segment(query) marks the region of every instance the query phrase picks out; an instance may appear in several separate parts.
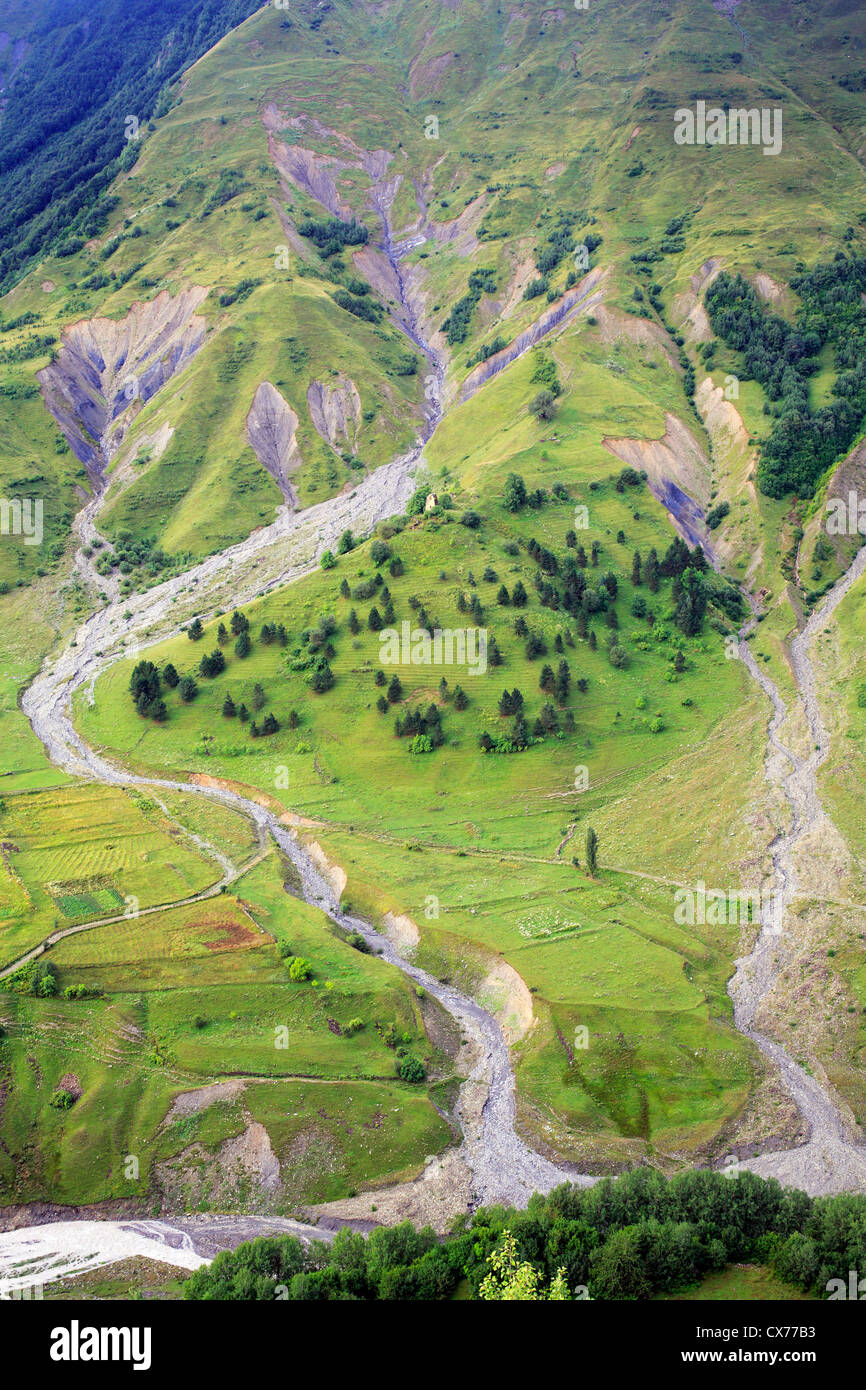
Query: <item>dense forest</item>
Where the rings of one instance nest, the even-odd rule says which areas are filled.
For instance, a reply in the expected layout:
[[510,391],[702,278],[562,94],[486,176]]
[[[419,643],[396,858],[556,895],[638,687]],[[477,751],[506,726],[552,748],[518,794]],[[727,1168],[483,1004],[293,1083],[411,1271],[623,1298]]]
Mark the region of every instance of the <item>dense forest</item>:
[[[823,472],[851,447],[866,417],[866,259],[838,253],[832,261],[820,264],[790,282],[802,301],[795,326],[765,310],[755,290],[739,275],[720,274],[707,291],[706,305],[712,329],[727,346],[742,354],[746,375],[761,384],[767,397],[765,412],[775,420],[762,448],[757,483],[765,494],[779,499],[789,493],[811,497]],[[815,410],[811,404],[809,380],[819,372],[818,355],[827,344],[833,348],[835,374],[831,402]]]
[[306,1247],[294,1237],[254,1240],[198,1269],[185,1284],[186,1298],[229,1300],[449,1300],[460,1285],[471,1298],[640,1300],[690,1285],[733,1262],[758,1261],[803,1290],[827,1297],[830,1279],[848,1280],[848,1270],[866,1268],[866,1197],[847,1194],[816,1199],[746,1172],[687,1171],[668,1180],[653,1170],[641,1169],[585,1189],[564,1183],[548,1196],[534,1195],[525,1211],[491,1207],[458,1218],[452,1234],[441,1241],[429,1227],[419,1231],[409,1223],[373,1231],[367,1238],[345,1227],[330,1245],[317,1241]]
[[69,0],[61,7],[51,7],[28,34],[29,53],[10,85],[0,127],[0,290],[8,290],[36,257],[99,233],[111,209],[104,193],[121,167],[130,167],[151,118],[167,111],[177,98],[176,84],[182,72],[230,30],[258,9],[258,0]]

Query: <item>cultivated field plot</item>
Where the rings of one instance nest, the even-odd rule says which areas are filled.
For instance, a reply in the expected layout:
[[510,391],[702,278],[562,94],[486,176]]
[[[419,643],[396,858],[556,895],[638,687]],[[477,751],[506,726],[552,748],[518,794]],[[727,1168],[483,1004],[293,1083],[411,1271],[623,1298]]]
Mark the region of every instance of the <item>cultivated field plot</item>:
[[[427,1155],[450,1143],[451,1131],[421,1087],[397,1080],[398,1046],[430,1066],[439,1064],[421,1023],[420,1002],[393,968],[351,946],[321,912],[286,893],[279,857],[273,852],[239,880],[236,893],[111,924],[65,938],[45,955],[56,973],[57,994],[50,998],[33,997],[10,980],[0,994],[0,1107],[6,1148],[0,1152],[0,1203],[34,1198],[49,1182],[59,1201],[163,1193],[195,1210],[217,1193],[224,1209],[257,1205],[263,1194],[236,1177],[222,1146],[240,1138],[253,1121],[266,1125],[276,1154],[287,1163],[281,1202],[345,1195],[361,1180],[416,1170]],[[218,1092],[198,1101],[202,1087],[225,1082],[238,1083],[230,1102]],[[305,959],[311,974],[292,980],[288,966],[295,955]],[[138,1158],[137,1177],[126,1177],[126,1155]],[[74,1097],[66,1110],[53,1098],[64,1089]]]
[[[213,679],[197,676],[198,696],[188,705],[167,689],[168,719],[160,725],[137,715],[129,694],[130,662],[119,662],[96,681],[94,705],[79,701],[77,716],[84,736],[143,769],[183,769],[257,789],[316,822],[309,832],[348,876],[343,898],[380,923],[388,912],[409,916],[420,934],[417,959],[440,975],[460,979],[518,1020],[520,1082],[527,1126],[543,1134],[555,1120],[562,1152],[581,1134],[611,1157],[686,1146],[701,1152],[740,1112],[755,1075],[751,1045],[733,1030],[725,986],[742,939],[739,926],[676,926],[673,892],[699,876],[725,887],[733,860],[747,865],[756,855],[757,835],[741,812],[746,794],[762,793],[763,714],[740,664],[727,660],[719,631],[685,639],[672,632],[673,594],[665,579],[654,596],[630,577],[633,549],[664,551],[670,533],[645,485],[619,491],[610,474],[571,491],[592,508],[601,553],[586,575],[617,574],[618,635],[629,655],[622,669],[610,663],[600,620],[596,644],[570,618],[538,601],[534,566],[524,547],[531,539],[563,558],[574,508],[555,502],[511,515],[498,499],[493,469],[480,468],[484,513],[477,529],[431,517],[387,539],[391,559],[377,565],[369,543],[340,558],[336,567],[247,607],[252,645],[243,657],[223,638],[225,670]],[[392,603],[396,628],[423,610],[444,627],[461,628],[475,619],[464,610],[474,600],[502,655],[502,665],[481,670],[393,665],[400,687],[382,714],[381,644],[368,615]],[[520,688],[529,729],[551,704],[540,674],[563,659],[571,666],[571,687],[556,716],[575,720],[572,733],[547,731],[521,753],[483,754],[478,738],[511,730],[498,708],[502,691]],[[560,468],[598,472],[578,451],[587,426],[562,405],[555,462],[528,439],[519,466],[550,487]],[[324,614],[333,615],[333,689],[318,695],[310,687],[303,636]],[[429,755],[413,757],[393,721],[431,704],[439,709],[445,741]],[[182,635],[149,650],[154,663],[192,674],[201,655],[221,646],[216,618],[197,642]],[[253,711],[274,712],[280,731],[257,739],[224,702]],[[520,975],[520,1004],[484,981],[502,958]],[[586,874],[584,838],[591,823],[601,836],[600,877]],[[547,650],[533,658],[514,627],[521,614]],[[632,608],[635,596],[657,608],[653,635]],[[513,594],[519,581],[530,596],[521,608],[498,600],[500,585]],[[285,626],[287,646],[260,636],[263,626]],[[506,378],[488,388],[509,415]],[[575,1049],[575,1030],[591,1032],[589,1051]],[[492,438],[493,420],[483,415],[480,427]],[[672,649],[679,644],[684,656],[676,670]],[[454,698],[458,683],[466,695],[465,709]],[[589,785],[576,789],[582,767]]]
[[116,788],[82,786],[51,793],[24,794],[6,799],[0,821],[0,962],[6,963],[50,933],[65,926],[188,897],[217,882],[223,873],[219,865],[197,848],[181,827],[140,794]]

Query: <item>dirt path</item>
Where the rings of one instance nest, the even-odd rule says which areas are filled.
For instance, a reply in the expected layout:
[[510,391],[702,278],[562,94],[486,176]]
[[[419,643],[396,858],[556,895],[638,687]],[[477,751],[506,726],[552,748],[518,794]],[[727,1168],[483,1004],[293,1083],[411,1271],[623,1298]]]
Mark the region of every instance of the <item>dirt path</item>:
[[[331,499],[295,516],[284,515],[243,542],[147,592],[110,604],[83,623],[66,649],[48,659],[22,698],[22,707],[53,762],[75,776],[109,785],[181,791],[215,800],[250,817],[261,836],[270,836],[297,870],[304,898],[348,931],[359,932],[378,953],[441,1004],[471,1044],[472,1070],[460,1090],[456,1111],[463,1135],[456,1159],[467,1176],[469,1206],[501,1202],[523,1206],[534,1191],[548,1191],[563,1180],[594,1181],[549,1162],[519,1139],[515,1127],[515,1085],[508,1046],[497,1021],[471,998],[404,960],[393,943],[360,917],[342,912],[337,896],[308,853],[272,812],[232,791],[180,781],[139,777],[115,767],[86,745],[72,725],[71,698],[83,686],[91,691],[101,670],[122,656],[163,638],[193,614],[239,605],[311,571],[322,549],[332,545],[346,526],[365,534],[379,520],[405,509],[424,444],[441,419],[445,364],[440,354],[422,339],[416,306],[409,301],[389,223],[389,207],[378,207],[384,227],[380,248],[393,265],[401,295],[406,294],[403,319],[407,336],[428,360],[427,393],[428,411],[418,448],[367,478],[352,494]],[[0,1275],[13,1273],[29,1238],[39,1252],[40,1267],[91,1267],[141,1252],[135,1242],[147,1241],[150,1254],[156,1242],[183,1254],[180,1263],[200,1259],[184,1239],[176,1238],[184,1223],[61,1222],[0,1236]],[[98,498],[87,508],[90,525],[98,512]],[[97,1247],[88,1253],[81,1245],[89,1240]]]

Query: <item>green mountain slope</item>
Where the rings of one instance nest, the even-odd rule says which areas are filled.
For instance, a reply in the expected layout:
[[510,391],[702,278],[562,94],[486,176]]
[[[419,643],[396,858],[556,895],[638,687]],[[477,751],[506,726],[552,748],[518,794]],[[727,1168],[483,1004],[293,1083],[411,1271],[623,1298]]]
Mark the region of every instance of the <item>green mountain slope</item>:
[[[730,645],[753,600],[760,617],[750,647],[792,708],[784,733],[804,759],[813,740],[797,703],[789,638],[852,559],[854,538],[827,539],[824,502],[862,481],[860,305],[866,218],[861,182],[866,18],[855,4],[592,1],[589,8],[482,0],[303,1],[258,9],[183,73],[105,192],[105,225],[56,241],[0,305],[0,497],[44,499],[44,540],[2,537],[0,583],[27,589],[43,614],[29,669],[87,613],[105,606],[105,651],[123,659],[78,684],[74,718],[85,741],[136,773],[222,781],[293,818],[351,905],[498,1014],[512,1046],[520,1130],[539,1148],[602,1172],[643,1160],[667,1168],[803,1138],[796,1106],[734,1020],[726,986],[756,923],[678,923],[673,894],[699,880],[724,890],[767,885],[789,808],[765,776],[767,703]],[[859,954],[827,960],[838,922],[809,935],[809,971],[834,980],[796,1060],[825,1070],[859,1119]],[[116,972],[90,1010],[150,1017],[178,1081],[229,1074],[219,1028],[195,1041],[191,998],[146,1007]],[[484,626],[503,662],[457,672],[384,661],[381,628]],[[331,1181],[305,1172],[292,1195],[340,1197],[366,1179],[410,1169],[447,1140],[425,1103],[387,1094],[413,1121],[404,1152],[378,1151],[369,1172],[341,1148]],[[677,144],[677,112],[698,106],[782,111],[781,146]],[[795,445],[844,392],[848,429],[803,463],[795,496],[778,470],[768,488],[765,455],[784,428]],[[461,1067],[401,982],[397,1010],[442,1099]],[[9,857],[10,903],[0,921],[1,964],[10,964],[26,930],[29,886]],[[44,1154],[60,1154],[65,1194],[112,1195],[51,1130]],[[6,632],[8,677],[0,723],[21,731],[22,634]],[[151,1143],[170,1096],[157,1085],[115,1144]],[[8,766],[10,796],[45,786],[37,752]],[[853,855],[851,772],[826,774]],[[61,986],[92,982],[86,951],[58,952]],[[270,1007],[283,985],[271,959],[248,972]],[[163,673],[143,702],[129,681],[143,655]],[[278,872],[250,902],[280,925]],[[846,609],[836,639],[852,675],[859,670]],[[369,984],[352,976],[344,993],[346,1016]],[[14,1011],[24,1029],[43,1005],[30,997]],[[348,1087],[354,1075],[327,1054],[331,1081]],[[843,728],[855,746],[860,729],[849,701]],[[843,1049],[830,1018],[851,1012]],[[230,569],[201,564],[234,546]],[[238,1136],[234,1111],[212,1142]],[[598,834],[599,864],[588,863],[588,831]],[[262,1099],[255,1119],[280,1124]],[[782,1007],[803,1010],[792,984]],[[335,966],[328,939],[319,976]],[[308,1026],[334,1028],[311,1007]]]

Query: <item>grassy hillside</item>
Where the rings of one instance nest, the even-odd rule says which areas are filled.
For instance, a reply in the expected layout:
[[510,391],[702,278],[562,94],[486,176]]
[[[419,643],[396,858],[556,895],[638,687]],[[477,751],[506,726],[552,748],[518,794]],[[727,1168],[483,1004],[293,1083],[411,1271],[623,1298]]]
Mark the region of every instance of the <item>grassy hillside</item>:
[[[859,450],[818,477],[813,498],[761,491],[761,457],[779,414],[774,391],[707,319],[706,292],[721,272],[742,273],[763,312],[799,324],[801,275],[838,253],[862,256],[866,231],[861,152],[866,26],[857,6],[744,0],[731,19],[705,0],[504,9],[490,0],[394,0],[387,7],[299,0],[289,11],[263,6],[173,83],[107,191],[102,225],[57,243],[0,303],[0,496],[44,498],[44,540],[0,539],[5,797],[0,932],[7,961],[114,894],[176,905],[221,874],[189,832],[221,847],[244,874],[219,898],[68,937],[48,952],[61,984],[101,993],[69,999],[0,992],[13,1154],[25,1152],[33,1113],[40,1139],[8,1201],[57,1191],[70,1201],[124,1195],[119,1156],[144,1154],[134,1195],[189,1207],[275,1202],[249,1168],[250,1133],[263,1124],[283,1172],[282,1209],[412,1170],[450,1139],[437,1108],[454,1069],[401,977],[337,937],[322,915],[283,892],[284,870],[237,819],[184,793],[163,799],[60,784],[29,739],[15,699],[54,638],[108,596],[152,585],[269,524],[284,504],[305,508],[342,492],[416,445],[430,418],[424,390],[434,353],[445,366],[442,418],[426,444],[415,504],[371,538],[348,537],[333,565],[246,606],[250,651],[203,595],[198,641],[181,632],[110,668],[75,703],[82,737],[136,772],[221,778],[301,818],[301,834],[347,876],[343,895],[437,975],[459,981],[499,1015],[515,1051],[520,1127],[536,1144],[601,1171],[646,1159],[665,1169],[794,1135],[793,1114],[732,1022],[726,983],[756,924],[681,926],[673,915],[678,887],[759,887],[784,813],[764,781],[767,706],[725,641],[747,613],[729,580],[759,597],[755,656],[790,697],[789,636],[851,557],[853,540],[823,541],[825,502],[860,480]],[[805,1066],[817,1055],[859,1116],[859,950],[852,923],[844,944],[816,930],[825,1013],[845,1009],[844,1039],[801,1025],[802,1002],[786,994]],[[698,103],[782,109],[782,149],[675,144],[675,111]],[[486,630],[502,659],[477,670],[385,661],[380,629],[402,625]],[[830,808],[857,862],[857,698],[825,676],[850,753],[823,773]],[[650,551],[663,563],[674,536],[672,511],[719,566],[700,575],[707,612],[686,623],[681,573],[647,579]],[[105,486],[94,552],[100,584],[70,572],[72,516]],[[267,425],[284,477],[256,457],[249,414],[265,382],[278,418]],[[159,667],[165,718],[135,709],[129,680],[141,656]],[[830,403],[840,368],[825,340],[804,390],[813,412]],[[175,1095],[233,1078],[244,1088],[169,1121]],[[429,1089],[396,1079],[392,1025],[428,1070]],[[834,639],[855,674],[858,629],[852,595]],[[90,1159],[84,1142],[103,1104],[119,1116]],[[68,1112],[49,1103],[65,1071],[83,1088]],[[311,961],[312,979],[289,982],[280,947]],[[142,362],[148,389],[123,395],[128,364]],[[192,700],[164,676],[168,663],[198,684]],[[41,1081],[24,1080],[25,1041],[38,1052]],[[207,676],[200,661],[218,650],[226,669]],[[292,1045],[275,1052],[273,1028],[285,1024]],[[598,834],[598,868],[588,864],[588,831]],[[512,473],[529,496],[514,506]]]

